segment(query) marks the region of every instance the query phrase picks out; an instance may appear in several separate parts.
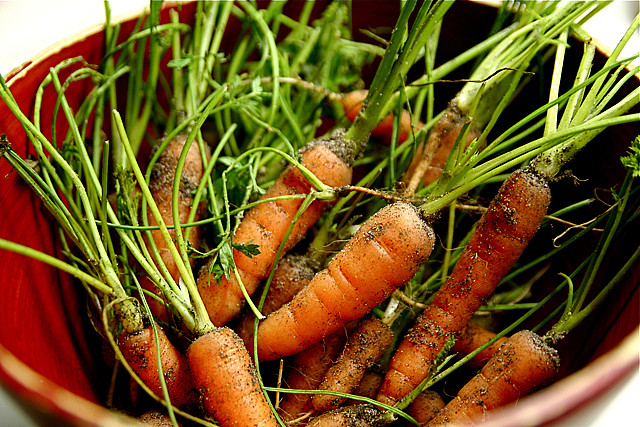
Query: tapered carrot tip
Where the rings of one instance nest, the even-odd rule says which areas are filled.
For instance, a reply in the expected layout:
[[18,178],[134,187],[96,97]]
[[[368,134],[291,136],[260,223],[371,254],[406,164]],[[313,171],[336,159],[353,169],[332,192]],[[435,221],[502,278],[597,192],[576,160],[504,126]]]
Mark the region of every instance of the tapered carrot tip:
[[530,331],[524,330],[515,334],[503,344],[478,374],[465,385],[454,399],[441,411],[432,420],[428,425],[433,426],[449,423],[454,424],[464,424],[468,425],[474,422],[482,421],[490,417],[490,411],[508,404],[538,389],[547,385],[555,379],[559,366],[559,359],[556,350],[545,344],[541,337]]
[[[126,361],[150,390],[158,397],[162,398],[163,394],[157,362],[156,342],[152,328],[148,327],[137,333],[131,334],[124,332],[118,336],[118,345]],[[167,390],[172,404],[178,407],[192,406],[196,402],[194,386],[188,364],[184,355],[174,347],[161,328],[157,326],[158,339],[162,369]]]
[[200,337],[191,344],[188,350],[187,355],[197,389],[200,391],[204,410],[222,427],[271,426],[277,426],[277,422],[260,388],[255,368],[247,351],[241,339],[230,329],[223,327],[214,330]]
[[375,427],[384,425],[387,423],[381,419],[382,412],[373,405],[364,404],[340,408],[325,413],[313,419],[308,425],[310,427]]

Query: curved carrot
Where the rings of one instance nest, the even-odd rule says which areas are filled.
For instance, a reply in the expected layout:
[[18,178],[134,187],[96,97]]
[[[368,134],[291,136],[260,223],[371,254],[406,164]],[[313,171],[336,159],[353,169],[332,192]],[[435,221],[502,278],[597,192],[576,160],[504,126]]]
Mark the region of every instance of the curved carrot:
[[418,318],[414,326],[401,342],[389,365],[389,369],[377,397],[379,401],[392,405],[415,389],[428,375],[431,365],[450,337],[460,333],[486,298],[491,295],[498,284],[511,268],[536,232],[547,210],[551,197],[547,182],[529,169],[521,169],[514,172],[506,179],[498,193],[479,222],[471,238],[447,280],[436,293],[434,299]]
[[435,240],[433,231],[422,218],[418,209],[408,203],[398,202],[383,208],[365,222],[350,241],[330,262],[327,268],[316,274],[309,284],[288,303],[262,321],[258,328],[258,357],[263,360],[271,360],[294,354],[341,328],[346,322],[360,318],[388,297],[395,289],[408,281],[417,271],[430,254]]
[[457,425],[469,425],[487,418],[489,412],[516,400],[550,383],[558,373],[559,361],[556,350],[546,345],[541,337],[530,331],[524,330],[515,334],[506,341],[477,375],[464,386],[453,400],[446,405],[431,421],[427,426],[433,426],[449,423]]
[[445,407],[445,403],[439,393],[433,390],[426,390],[419,394],[407,408],[405,412],[409,415],[422,426],[426,425],[440,410]]
[[386,425],[388,422],[382,419],[382,412],[373,405],[365,404],[343,407],[322,414],[312,420],[308,425],[310,427],[376,427]]
[[[455,342],[451,350],[456,353],[461,357],[463,357],[475,350],[495,336],[494,333],[483,328],[471,320],[463,330]],[[479,369],[487,362],[503,343],[507,341],[508,337],[502,337],[496,341],[491,345],[482,351],[466,363],[466,366]]]
[[[237,250],[233,251],[233,257],[248,294],[253,294],[262,279],[266,278],[275,259],[278,248],[303,201],[300,197],[258,204],[247,211],[235,232],[233,242],[240,244],[251,242],[259,246],[260,254],[251,257]],[[224,277],[217,284],[212,276],[209,263],[200,270],[197,285],[212,322],[217,326],[224,325],[239,312],[244,302],[244,297],[234,275],[229,278]],[[334,187],[344,186],[351,182],[352,171],[350,166],[321,141],[310,145],[302,154],[302,164],[326,185]],[[290,165],[260,199],[289,195],[308,194],[313,188],[297,168]],[[291,249],[319,219],[328,203],[318,200],[313,202],[296,223],[286,242],[284,251]]]
[[[157,361],[156,344],[152,327],[149,326],[134,334],[123,332],[118,336],[118,346],[126,361],[149,389],[158,397],[163,397]],[[156,326],[158,337],[163,374],[171,403],[177,407],[189,407],[196,403],[196,393],[188,363],[185,356],[177,350],[160,327]]]
[[[336,363],[329,368],[317,389],[334,391],[352,394],[357,388],[367,369],[371,368],[392,344],[394,335],[390,327],[377,318],[373,317],[368,317],[362,319],[350,335],[347,343]],[[312,397],[313,406],[319,413],[335,409],[343,404],[348,398],[324,394],[317,394]]]
[[[293,358],[284,385],[290,389],[307,390],[315,390],[322,381],[326,372],[338,357],[344,346],[346,339],[346,331],[341,330],[332,334],[297,354]],[[295,425],[306,424],[307,419],[316,412],[311,403],[312,394],[286,393],[279,405],[279,412],[284,421],[291,423],[296,420]]]
[[[166,225],[173,225],[172,200],[173,185],[178,161],[186,141],[186,135],[179,135],[169,142],[153,167],[150,179],[150,189]],[[183,167],[179,192],[179,215],[181,224],[187,222],[193,200],[193,193],[201,181],[203,173],[203,163],[197,144],[191,144]],[[154,242],[162,261],[173,279],[178,281],[180,274],[167,244],[160,231],[156,229],[149,232]],[[151,310],[154,315],[165,322],[169,322],[169,313],[165,304],[155,299],[148,297],[147,301]],[[159,297],[163,298],[162,292],[151,280],[147,275],[139,279],[142,288],[155,294]],[[189,242],[192,247],[199,247],[201,233],[199,227],[192,227],[189,236]],[[148,210],[147,217],[149,226],[158,226],[152,213]],[[199,220],[204,210],[200,209],[194,220]],[[175,235],[174,229],[168,229],[172,239]],[[148,245],[148,235],[144,235]]]
[[187,357],[193,376],[195,384],[202,397],[203,408],[221,427],[232,426],[244,427],[249,426],[278,426],[277,421],[260,388],[255,369],[250,356],[243,344],[242,340],[229,328],[221,327],[209,332],[192,342],[187,351]]
[[[355,90],[332,98],[339,102],[342,105],[345,115],[349,121],[353,122],[359,113],[363,103],[368,94],[368,90]],[[382,119],[378,125],[371,131],[370,135],[388,145],[392,142],[393,129],[395,120],[394,115],[390,113]],[[414,130],[411,121],[412,117],[409,111],[403,109],[400,121],[400,126],[398,134],[398,144],[404,143],[409,137]],[[425,125],[421,122],[416,123],[416,131]]]
[[[274,274],[268,291],[267,296],[261,309],[261,314],[267,315],[275,311],[283,305],[291,301],[296,294],[309,283],[315,273],[315,269],[310,266],[310,260],[307,256],[301,255],[287,254],[279,263]],[[248,346],[253,336],[253,332],[255,316],[252,312],[246,311],[234,329]]]

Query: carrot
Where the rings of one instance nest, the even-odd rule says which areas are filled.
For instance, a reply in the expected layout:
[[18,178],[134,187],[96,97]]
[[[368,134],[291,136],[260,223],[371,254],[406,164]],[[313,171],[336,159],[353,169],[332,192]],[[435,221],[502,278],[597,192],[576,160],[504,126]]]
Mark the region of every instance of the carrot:
[[[277,250],[303,201],[299,197],[259,204],[247,211],[235,232],[233,242],[240,244],[251,242],[259,246],[260,253],[252,257],[234,249],[233,257],[244,285],[249,295],[254,293],[261,280],[267,277],[276,257]],[[212,260],[199,271],[198,287],[212,322],[217,326],[224,325],[239,313],[244,301],[244,297],[235,277],[223,277],[218,284],[211,275],[211,264]],[[350,184],[352,172],[348,163],[332,151],[327,143],[315,142],[302,151],[302,164],[327,186],[338,187]],[[296,167],[290,165],[260,199],[299,194],[307,194],[313,189],[311,185]],[[313,202],[296,223],[286,242],[284,250],[289,250],[298,242],[320,217],[328,203],[318,200]]]
[[417,271],[430,254],[435,240],[433,231],[425,222],[416,208],[409,204],[399,202],[384,207],[365,222],[345,247],[331,260],[326,269],[316,274],[309,284],[288,303],[262,321],[258,328],[258,357],[263,360],[271,360],[294,354],[341,328],[346,322],[360,318],[388,297],[396,288],[409,280]]
[[[170,418],[166,413],[156,410],[150,410],[137,417],[137,420],[142,424],[147,426],[164,427],[171,427],[173,426],[172,422]],[[182,424],[178,422],[178,427],[182,427]]]
[[[315,273],[315,269],[311,267],[309,257],[301,255],[287,254],[280,262],[277,267],[268,290],[267,296],[261,309],[261,313],[265,316],[275,311],[283,305],[287,303],[305,286],[309,283]],[[253,313],[247,310],[243,315],[234,329],[248,346],[253,336],[253,332],[255,317]]]
[[[346,339],[346,331],[341,330],[332,334],[297,354],[293,358],[285,382],[285,386],[291,389],[306,390],[315,390],[323,380],[326,372],[338,357],[344,346]],[[309,417],[315,413],[311,402],[312,394],[286,393],[279,405],[279,413],[285,421],[298,425],[306,423]]]
[[277,426],[277,421],[261,389],[253,363],[240,338],[230,328],[222,327],[213,330],[201,336],[191,343],[187,352],[187,357],[193,376],[195,384],[201,394],[203,408],[221,427],[230,426]]
[[[173,225],[172,200],[173,183],[175,178],[178,160],[184,147],[187,137],[186,135],[180,135],[169,142],[153,167],[150,180],[150,190],[166,225]],[[187,222],[193,200],[193,193],[202,179],[203,171],[202,157],[196,144],[191,144],[183,167],[179,191],[179,218],[181,223]],[[161,261],[166,267],[173,280],[178,281],[180,274],[175,261],[159,229],[149,231],[145,238],[148,247],[150,245],[149,238],[153,240],[160,256]],[[169,322],[169,313],[165,304],[149,296],[147,301],[153,314],[164,322]],[[163,298],[162,292],[152,281],[148,276],[144,276],[139,280],[142,288],[155,294],[159,297]],[[199,227],[192,227],[189,234],[189,244],[193,247],[199,247],[201,233]],[[157,222],[152,213],[148,210],[147,217],[149,226],[157,226]],[[201,219],[203,213],[203,209],[198,209],[195,220]],[[175,238],[175,231],[171,228],[169,232],[172,238]]]
[[406,412],[409,415],[422,426],[427,424],[441,409],[445,407],[445,403],[439,393],[433,390],[425,390],[416,397],[411,404],[407,407]]
[[[368,94],[368,90],[355,90],[347,93],[332,96],[331,99],[339,102],[342,106],[346,117],[349,121],[354,122],[361,109],[363,103]],[[389,113],[383,118],[371,132],[371,136],[379,140],[388,145],[392,143],[393,128],[395,119],[393,114]],[[402,112],[398,134],[398,144],[404,143],[414,131],[412,124],[412,118],[410,112],[405,109]],[[418,121],[415,130],[418,130],[424,126],[423,122]]]
[[485,299],[492,294],[495,288],[516,261],[538,229],[550,203],[550,193],[547,181],[536,174],[529,168],[514,171],[506,180],[478,224],[449,277],[435,295],[431,303],[418,318],[414,326],[402,341],[390,362],[388,371],[377,397],[379,401],[392,405],[415,389],[428,375],[431,365],[450,337],[460,333]]
[[[373,399],[376,395],[379,387],[383,380],[383,376],[377,372],[371,370],[367,370],[364,374],[357,387],[353,394],[359,396]],[[347,406],[362,403],[354,399],[350,399],[346,404]]]
[[[128,333],[124,331],[118,335],[118,346],[126,361],[149,389],[157,396],[163,397],[157,361],[156,344],[152,327],[148,326],[135,333]],[[177,407],[190,407],[196,403],[196,393],[188,363],[185,356],[177,350],[160,327],[156,326],[158,337],[162,369],[169,396],[172,404]]]
[[[355,330],[351,333],[348,341],[338,360],[329,368],[317,389],[341,392],[351,394],[358,386],[367,369],[371,368],[392,344],[393,340],[393,332],[390,327],[375,317],[366,317],[361,320]],[[313,407],[321,413],[341,406],[348,398],[324,394],[317,394],[312,397]]]
[[557,374],[559,366],[557,351],[546,344],[540,336],[528,330],[523,330],[515,334],[506,341],[477,375],[466,384],[452,401],[434,417],[428,425],[433,426],[449,423],[457,425],[470,425],[488,418],[490,411],[514,401],[552,382]]
[[310,427],[375,427],[387,424],[387,421],[382,419],[382,412],[373,405],[365,404],[343,407],[325,413],[313,419],[308,425]]
[[[465,356],[473,351],[494,337],[494,333],[483,328],[471,320],[462,331],[452,347],[452,351],[456,353],[461,357]],[[492,356],[503,343],[507,341],[507,337],[502,337],[467,362],[466,365],[473,368],[481,368]]]
[[[416,152],[407,170],[399,181],[406,189],[408,193],[414,193],[420,183],[427,185],[437,180],[441,175],[456,140],[459,136],[468,118],[452,101],[441,117],[430,131],[428,139],[417,147]],[[474,140],[480,136],[480,129],[472,123],[466,138],[465,147],[469,146]]]

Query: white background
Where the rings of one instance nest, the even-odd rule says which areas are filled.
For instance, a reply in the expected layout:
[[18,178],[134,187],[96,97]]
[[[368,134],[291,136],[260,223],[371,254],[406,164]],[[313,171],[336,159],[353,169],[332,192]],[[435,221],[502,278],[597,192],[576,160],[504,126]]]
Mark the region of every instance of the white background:
[[[27,61],[39,52],[59,40],[70,36],[78,31],[105,21],[103,1],[93,0],[49,0],[0,0],[0,74],[5,75],[13,68]],[[583,426],[599,427],[629,425],[630,420],[637,420],[636,407],[640,401],[640,374],[637,372],[589,408],[563,424],[562,427]],[[613,47],[626,29],[629,23],[638,12],[640,0],[616,0],[584,27],[607,46]],[[6,427],[21,426],[29,427],[34,425],[21,412],[4,390],[0,389],[0,426]],[[143,9],[148,4],[148,0],[110,0],[113,16]],[[640,51],[640,34],[636,34],[625,53],[629,55]]]

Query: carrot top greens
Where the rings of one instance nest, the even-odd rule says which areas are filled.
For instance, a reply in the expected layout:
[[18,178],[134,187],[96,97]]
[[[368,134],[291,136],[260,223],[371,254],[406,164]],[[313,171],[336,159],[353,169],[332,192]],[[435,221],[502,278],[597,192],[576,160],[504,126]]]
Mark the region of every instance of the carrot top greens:
[[[504,2],[492,27],[477,35],[473,48],[440,57],[449,42],[440,38],[458,4],[439,0],[401,3],[391,31],[352,28],[350,2],[332,2],[321,10],[315,2],[271,2],[260,10],[254,2],[197,2],[177,7],[152,1],[127,35],[111,18],[107,1],[102,60],[91,65],[82,57],[70,58],[53,67],[39,85],[29,110],[22,110],[12,94],[13,81],[0,80],[0,95],[5,109],[19,121],[26,136],[27,158],[11,147],[23,136],[13,131],[0,139],[0,155],[43,202],[61,238],[65,260],[0,238],[0,247],[55,266],[77,278],[103,321],[93,325],[119,351],[113,337],[118,331],[139,332],[151,323],[157,343],[160,324],[172,339],[191,340],[216,330],[197,284],[199,269],[205,264],[217,285],[223,277],[237,281],[257,324],[285,243],[305,212],[323,201],[327,207],[292,251],[309,257],[320,271],[369,218],[391,201],[406,201],[418,207],[420,217],[434,226],[441,242],[414,276],[370,312],[393,330],[399,341],[445,281],[469,241],[477,213],[485,212],[486,199],[511,171],[525,165],[552,184],[562,181],[585,149],[595,145],[606,129],[640,122],[638,72],[632,58],[620,58],[621,51],[640,24],[639,16],[603,64],[595,61],[598,50],[580,26],[606,6],[606,2]],[[483,314],[501,312],[509,321],[492,340],[454,363],[449,341],[426,378],[414,391],[383,415],[383,422],[401,417],[414,421],[403,411],[420,392],[435,385],[500,338],[515,331],[542,310],[549,314],[532,329],[545,332],[546,341],[556,344],[595,310],[639,260],[637,249],[619,267],[611,278],[601,271],[604,260],[637,224],[640,139],[634,135],[620,159],[627,176],[613,184],[610,208],[593,198],[553,202],[540,230],[554,232],[560,244],[545,242],[517,263],[479,310]],[[234,240],[242,219],[257,205],[274,202],[278,207],[293,199],[301,199],[297,209],[254,300],[248,294],[235,252],[254,260],[265,249],[253,240]],[[444,111],[437,111],[444,102],[461,114],[463,124],[438,180],[426,186],[418,175],[405,194],[396,185]],[[353,169],[353,184],[337,187],[326,184],[303,162],[300,151],[321,136],[331,140],[331,149]],[[152,171],[168,144],[178,136],[186,137],[171,183],[171,213],[162,212],[151,190]],[[562,271],[549,292],[531,295],[538,282],[551,281],[553,261],[577,242],[590,244],[596,235],[594,250],[569,271]],[[186,221],[179,210],[186,158],[193,146],[202,157],[202,179],[188,190],[193,198]],[[300,172],[312,189],[259,199],[288,166]],[[272,394],[292,391],[263,374],[270,366],[259,361],[255,351],[256,376],[274,414],[278,414]],[[353,124],[333,102],[359,88],[368,91]],[[170,275],[151,232],[158,229],[179,273],[179,279]],[[379,144],[371,135],[389,113],[392,117],[388,146]],[[147,301],[157,301],[170,311],[170,322],[154,319]],[[536,101],[521,98],[547,73],[551,75]],[[173,423],[177,413],[196,423],[209,424],[203,416],[167,406]],[[457,93],[451,101],[438,99],[442,86],[456,85]],[[403,111],[411,117],[406,143],[400,144]],[[380,404],[373,399],[327,390],[328,395]],[[197,226],[206,236],[198,248],[189,242]],[[161,291],[156,295],[139,284],[145,276]],[[385,370],[396,341],[376,365]],[[88,88],[79,103],[72,90],[82,85]],[[161,380],[163,399],[170,400],[166,384]],[[54,111],[50,123],[44,123],[47,109]],[[366,36],[355,41],[356,31]]]

